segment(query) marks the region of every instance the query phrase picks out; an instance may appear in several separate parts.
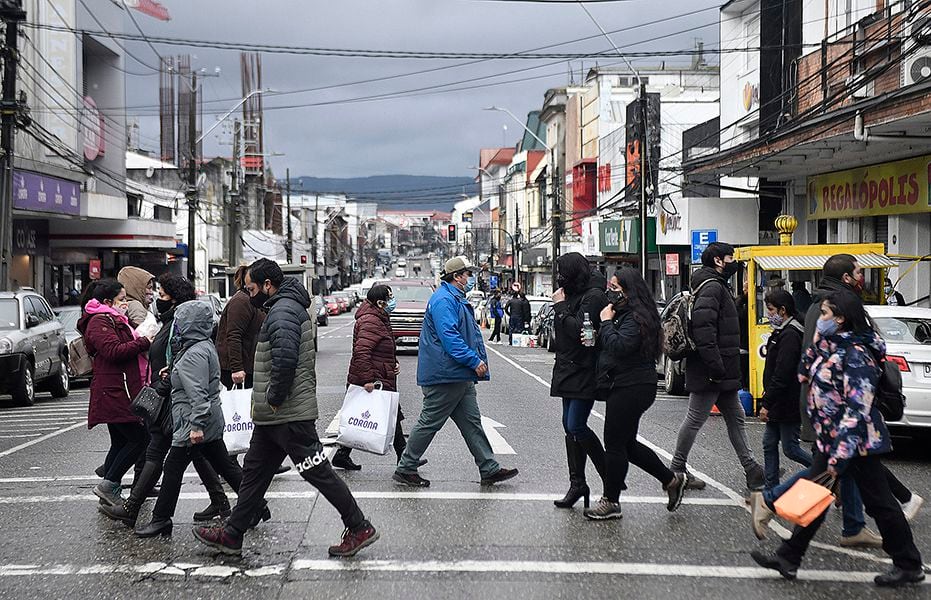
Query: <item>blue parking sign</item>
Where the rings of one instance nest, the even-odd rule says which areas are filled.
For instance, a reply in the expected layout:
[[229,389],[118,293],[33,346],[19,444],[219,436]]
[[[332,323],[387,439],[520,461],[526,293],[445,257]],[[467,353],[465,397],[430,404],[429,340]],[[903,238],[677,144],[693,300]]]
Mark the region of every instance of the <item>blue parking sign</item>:
[[489,285],[490,289],[497,289],[498,287],[499,278],[498,275],[491,275],[489,278]]
[[717,230],[712,229],[708,230],[691,230],[691,237],[692,242],[691,247],[691,263],[694,264],[700,263],[702,254],[709,244],[717,241]]

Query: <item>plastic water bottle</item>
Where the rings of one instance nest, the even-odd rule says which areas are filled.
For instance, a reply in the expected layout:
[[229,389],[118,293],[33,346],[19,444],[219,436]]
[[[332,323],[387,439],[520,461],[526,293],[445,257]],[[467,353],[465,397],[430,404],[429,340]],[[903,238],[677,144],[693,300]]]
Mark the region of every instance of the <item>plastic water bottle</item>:
[[582,345],[588,347],[594,346],[594,329],[588,312],[585,312],[582,327]]

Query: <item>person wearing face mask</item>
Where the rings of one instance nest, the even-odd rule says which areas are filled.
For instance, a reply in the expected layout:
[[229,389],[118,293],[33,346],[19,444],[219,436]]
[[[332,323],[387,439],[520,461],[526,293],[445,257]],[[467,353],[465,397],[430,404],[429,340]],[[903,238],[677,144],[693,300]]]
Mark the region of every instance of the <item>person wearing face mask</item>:
[[502,468],[495,459],[492,449],[482,426],[476,391],[476,382],[490,380],[483,337],[474,316],[474,309],[465,297],[474,285],[473,266],[466,256],[458,256],[446,261],[441,274],[442,283],[433,294],[428,303],[419,340],[417,382],[424,394],[423,406],[392,479],[408,487],[428,487],[431,483],[418,474],[421,459],[436,434],[449,419],[453,420],[464,439],[479,469],[482,485],[492,485],[516,477],[518,469]]
[[137,328],[146,320],[151,306],[155,299],[155,278],[153,274],[138,267],[129,266],[121,269],[116,279],[125,287],[127,299],[127,316],[131,327]]
[[565,496],[553,502],[557,508],[570,508],[581,498],[586,509],[589,505],[590,491],[586,478],[586,464],[589,459],[603,481],[605,470],[605,452],[599,437],[588,425],[588,420],[596,400],[604,399],[596,392],[595,367],[600,349],[600,340],[596,339],[594,345],[587,346],[581,341],[582,327],[587,314],[595,332],[600,327],[600,315],[608,300],[605,293],[606,281],[599,271],[595,277],[587,259],[581,253],[571,252],[557,258],[557,289],[552,295],[554,315],[554,337],[555,359],[551,380],[550,396],[561,399],[563,424],[570,486]]
[[[726,423],[730,442],[745,473],[747,486],[751,491],[764,487],[764,468],[755,460],[747,438],[744,410],[738,396],[741,375],[740,360],[740,331],[737,308],[728,282],[740,270],[740,264],[734,260],[734,248],[727,243],[713,242],[706,248],[701,257],[702,267],[693,274],[690,285],[694,297],[691,315],[691,335],[696,347],[686,358],[686,389],[690,392],[688,413],[678,432],[676,448],[671,467],[675,473],[685,473],[689,454],[699,431],[707,420],[713,405],[717,406]],[[697,478],[692,477],[689,487],[703,487]]]
[[130,408],[131,401],[148,382],[149,376],[147,353],[152,340],[147,337],[140,337],[130,325],[127,315],[127,296],[123,285],[114,279],[106,279],[93,282],[86,288],[82,301],[83,313],[76,327],[83,337],[88,352],[94,359],[94,370],[91,382],[87,421],[89,429],[101,424],[106,424],[110,435],[110,447],[103,468],[103,480],[93,490],[103,503],[113,506],[122,505],[121,480],[145,450],[148,439],[146,428]]
[[802,352],[802,340],[804,329],[795,316],[795,305],[792,296],[782,289],[768,292],[764,299],[769,321],[773,329],[766,346],[766,358],[763,375],[763,394],[759,419],[766,423],[763,439],[765,478],[765,489],[770,490],[779,485],[779,444],[786,457],[806,467],[811,466],[811,454],[802,449],[799,442],[800,414],[796,407],[800,386],[797,375],[797,368]]
[[890,278],[885,278],[884,283],[884,294],[886,298],[886,304],[892,306],[907,306],[903,295],[895,289]]
[[237,291],[229,300],[223,310],[218,326],[216,345],[221,367],[221,383],[229,390],[235,385],[241,385],[248,389],[253,388],[253,376],[255,352],[258,335],[265,318],[265,313],[262,307],[269,297],[260,291],[252,298],[246,290],[244,281],[248,266],[240,266],[235,273],[234,281]]
[[513,340],[513,335],[523,333],[529,323],[529,314],[531,310],[530,304],[523,292],[516,290],[512,298],[506,303],[505,312],[509,317],[508,328],[509,326],[509,345]]
[[[809,383],[806,416],[815,433],[815,451],[808,479],[827,473],[834,479],[845,473],[854,479],[869,513],[877,522],[883,541],[883,548],[892,559],[892,568],[873,579],[880,587],[897,587],[921,582],[925,579],[921,556],[915,544],[908,521],[891,488],[881,456],[892,451],[891,437],[873,396],[880,377],[879,357],[885,356],[885,343],[872,327],[861,301],[852,293],[841,291],[827,296],[820,303],[814,342],[804,353],[798,371],[799,379]],[[810,543],[827,516],[827,510],[806,527],[796,526],[790,538],[783,541],[775,553],[754,551],[750,555],[759,566],[777,571],[786,579],[794,579]]]
[[[353,347],[346,384],[362,387],[370,394],[378,384],[384,391],[398,391],[397,377],[400,372],[400,366],[397,360],[395,343],[389,317],[396,307],[396,300],[390,287],[379,283],[369,290],[366,299],[356,311],[353,335]],[[349,448],[340,447],[334,455],[332,461],[334,467],[349,470],[360,470],[362,467],[352,461]],[[403,415],[399,407],[393,445],[399,462],[406,445],[401,426]]]

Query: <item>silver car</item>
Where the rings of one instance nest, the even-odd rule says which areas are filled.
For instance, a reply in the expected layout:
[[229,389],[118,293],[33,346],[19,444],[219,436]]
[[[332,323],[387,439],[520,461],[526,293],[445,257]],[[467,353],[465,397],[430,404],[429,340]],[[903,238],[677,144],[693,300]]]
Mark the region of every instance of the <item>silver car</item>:
[[12,394],[14,402],[21,405],[33,405],[37,389],[50,391],[54,399],[68,396],[70,384],[68,369],[68,348],[63,325],[57,320],[45,299],[33,290],[23,289],[16,292],[0,292],[0,393]]

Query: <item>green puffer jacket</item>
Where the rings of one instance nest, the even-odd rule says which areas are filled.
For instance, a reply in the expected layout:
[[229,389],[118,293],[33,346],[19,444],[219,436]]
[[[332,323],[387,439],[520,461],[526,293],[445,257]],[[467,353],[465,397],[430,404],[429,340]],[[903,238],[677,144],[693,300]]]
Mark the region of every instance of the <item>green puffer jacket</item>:
[[274,425],[297,421],[316,420],[318,416],[316,393],[315,358],[316,351],[314,343],[316,320],[311,318],[307,310],[311,303],[309,295],[302,284],[292,278],[285,278],[278,290],[264,305],[268,312],[258,336],[253,374],[252,415],[255,425]]

